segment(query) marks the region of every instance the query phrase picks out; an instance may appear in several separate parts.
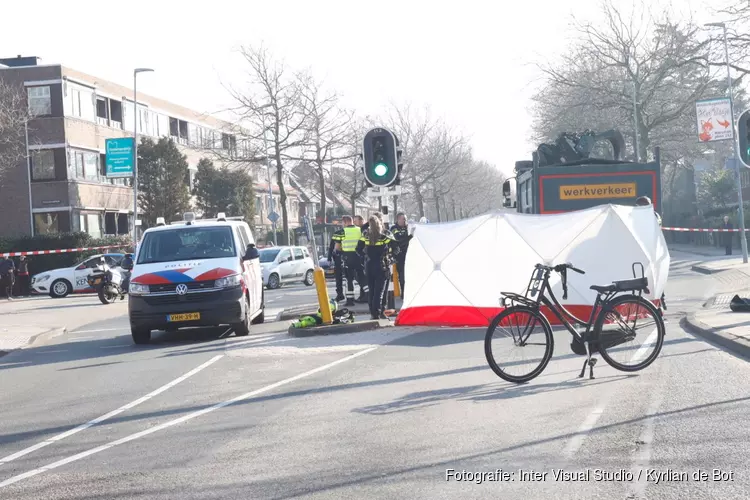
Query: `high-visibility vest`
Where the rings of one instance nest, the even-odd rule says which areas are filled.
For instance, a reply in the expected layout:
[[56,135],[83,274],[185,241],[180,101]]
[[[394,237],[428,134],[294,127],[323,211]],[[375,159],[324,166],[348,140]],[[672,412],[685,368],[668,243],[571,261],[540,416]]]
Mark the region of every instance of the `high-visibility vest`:
[[356,226],[348,226],[344,228],[344,237],[342,243],[342,252],[355,252],[358,243],[361,237],[362,233],[361,229]]

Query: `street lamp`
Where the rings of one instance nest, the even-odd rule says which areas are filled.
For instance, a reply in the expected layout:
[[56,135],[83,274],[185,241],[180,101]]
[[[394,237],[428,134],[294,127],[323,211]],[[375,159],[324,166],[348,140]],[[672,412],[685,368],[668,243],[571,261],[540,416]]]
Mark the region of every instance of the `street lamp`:
[[748,263],[748,253],[745,229],[744,211],[741,182],[739,154],[733,107],[733,95],[731,75],[731,70],[728,47],[726,23],[721,22],[716,22],[712,23],[707,23],[706,26],[722,28],[726,62],[728,91],[730,103],[731,121],[733,129],[733,149],[735,157],[735,174],[737,185],[739,210],[740,239],[743,257],[743,263]]
[[133,239],[134,251],[137,244],[137,227],[136,223],[138,219],[138,199],[138,172],[137,168],[138,154],[138,122],[137,99],[137,74],[145,72],[152,72],[155,70],[148,68],[136,68],[133,73],[134,77],[133,103],[134,105],[134,137],[133,180],[134,201],[133,220]]

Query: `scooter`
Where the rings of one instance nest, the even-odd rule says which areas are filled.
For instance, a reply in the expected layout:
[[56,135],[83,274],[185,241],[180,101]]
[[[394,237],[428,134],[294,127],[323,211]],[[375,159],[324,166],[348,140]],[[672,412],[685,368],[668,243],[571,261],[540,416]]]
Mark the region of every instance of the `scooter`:
[[113,303],[118,299],[123,300],[127,292],[129,285],[130,273],[118,268],[110,268],[102,256],[101,262],[94,271],[87,279],[89,286],[93,288],[97,293],[100,300],[105,305]]

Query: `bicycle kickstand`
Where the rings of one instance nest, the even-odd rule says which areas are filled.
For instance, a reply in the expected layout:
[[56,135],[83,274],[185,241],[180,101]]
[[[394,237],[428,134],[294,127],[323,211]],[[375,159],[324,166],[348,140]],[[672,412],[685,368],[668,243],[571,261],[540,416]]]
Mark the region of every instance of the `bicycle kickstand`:
[[577,378],[583,378],[587,364],[589,367],[589,379],[594,379],[593,368],[597,362],[597,358],[591,358],[591,351],[590,346],[588,340],[583,344],[585,344],[587,353],[587,357],[584,361],[581,372]]

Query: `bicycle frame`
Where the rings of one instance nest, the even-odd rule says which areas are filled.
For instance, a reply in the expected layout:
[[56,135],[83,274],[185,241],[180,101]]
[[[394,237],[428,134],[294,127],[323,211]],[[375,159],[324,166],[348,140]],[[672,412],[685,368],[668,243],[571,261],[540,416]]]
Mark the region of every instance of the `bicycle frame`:
[[[588,337],[598,315],[601,311],[602,305],[606,303],[614,297],[618,292],[611,292],[604,294],[598,293],[588,321],[583,321],[569,311],[559,302],[551,288],[549,281],[551,271],[545,269],[542,283],[537,291],[538,295],[536,302],[538,309],[541,304],[547,307],[570,333],[575,338],[580,342],[584,342]],[[577,326],[585,326],[586,328],[582,336],[574,327]]]

